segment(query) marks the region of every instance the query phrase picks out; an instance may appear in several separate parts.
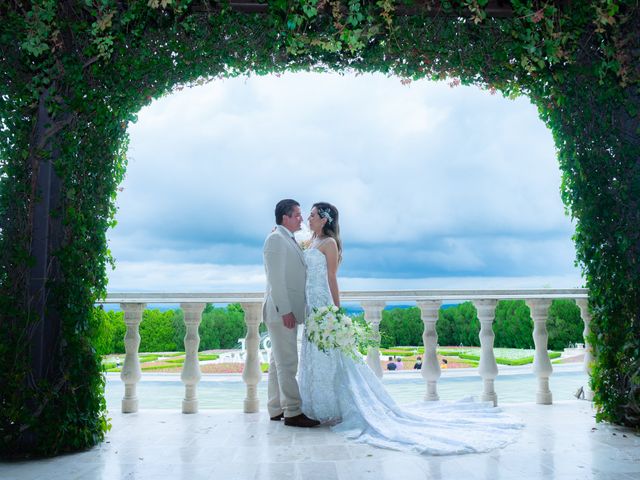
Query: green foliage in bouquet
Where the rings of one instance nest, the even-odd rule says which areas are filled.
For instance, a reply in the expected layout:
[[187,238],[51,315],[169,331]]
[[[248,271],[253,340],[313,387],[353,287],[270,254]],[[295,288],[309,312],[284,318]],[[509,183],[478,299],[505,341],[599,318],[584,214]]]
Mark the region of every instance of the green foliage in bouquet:
[[367,322],[348,316],[344,309],[332,305],[327,307],[314,308],[306,322],[305,333],[310,342],[323,352],[338,351],[358,362],[362,362],[362,355],[365,355],[370,347],[377,346],[378,339]]

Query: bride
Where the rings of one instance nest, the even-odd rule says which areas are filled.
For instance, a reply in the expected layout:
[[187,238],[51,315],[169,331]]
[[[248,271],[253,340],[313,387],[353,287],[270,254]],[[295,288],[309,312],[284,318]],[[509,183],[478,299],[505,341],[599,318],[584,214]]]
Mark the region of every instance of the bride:
[[[357,361],[338,350],[320,351],[304,334],[302,339],[299,379],[303,413],[332,426],[333,430],[353,440],[384,448],[436,455],[482,452],[501,447],[511,442],[522,425],[489,404],[466,400],[452,403],[438,402],[420,402],[410,407],[400,408],[387,392],[379,379],[364,361]],[[309,309],[332,305],[340,306],[337,272],[342,253],[338,209],[329,203],[320,202],[313,205],[308,221],[313,234],[310,245],[305,251],[307,270],[306,296]]]

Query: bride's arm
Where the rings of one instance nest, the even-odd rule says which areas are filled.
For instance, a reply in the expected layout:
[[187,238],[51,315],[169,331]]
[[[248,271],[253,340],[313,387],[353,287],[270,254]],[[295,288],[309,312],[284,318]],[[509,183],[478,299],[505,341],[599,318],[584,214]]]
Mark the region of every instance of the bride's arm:
[[339,255],[336,242],[331,238],[323,244],[320,249],[326,257],[327,263],[328,283],[333,301],[336,306],[340,307],[340,297],[337,279],[338,259]]

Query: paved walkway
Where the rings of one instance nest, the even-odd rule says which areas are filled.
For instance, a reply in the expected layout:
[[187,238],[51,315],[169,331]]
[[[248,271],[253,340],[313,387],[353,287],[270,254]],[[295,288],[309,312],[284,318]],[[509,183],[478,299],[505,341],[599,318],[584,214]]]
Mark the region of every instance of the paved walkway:
[[184,415],[174,410],[147,410],[127,415],[112,411],[113,427],[105,442],[89,451],[50,459],[18,463],[0,464],[0,479],[43,480],[99,479],[236,480],[264,479],[281,480],[377,480],[480,479],[493,480],[564,479],[640,480],[640,436],[627,429],[595,423],[593,410],[588,402],[575,400],[543,406],[530,403],[502,405],[506,411],[522,419],[526,426],[517,441],[503,449],[484,454],[438,457],[421,456],[384,450],[349,442],[324,427],[308,430],[285,427],[282,422],[270,422],[265,412],[247,415],[236,411],[206,410],[194,415]]

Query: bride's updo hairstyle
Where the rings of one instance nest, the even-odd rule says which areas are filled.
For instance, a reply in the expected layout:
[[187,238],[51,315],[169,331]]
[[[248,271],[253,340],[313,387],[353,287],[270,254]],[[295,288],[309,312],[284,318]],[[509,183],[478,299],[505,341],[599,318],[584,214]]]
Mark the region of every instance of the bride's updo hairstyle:
[[315,207],[320,217],[327,220],[323,228],[323,234],[332,238],[335,240],[338,248],[340,262],[342,258],[342,246],[340,237],[339,218],[339,213],[336,207],[329,203],[325,202],[320,202],[313,204],[312,208]]

